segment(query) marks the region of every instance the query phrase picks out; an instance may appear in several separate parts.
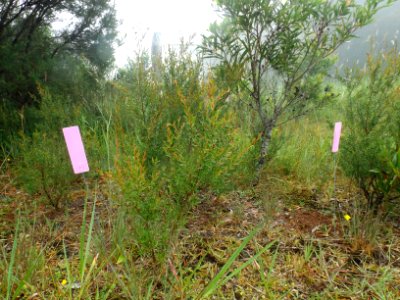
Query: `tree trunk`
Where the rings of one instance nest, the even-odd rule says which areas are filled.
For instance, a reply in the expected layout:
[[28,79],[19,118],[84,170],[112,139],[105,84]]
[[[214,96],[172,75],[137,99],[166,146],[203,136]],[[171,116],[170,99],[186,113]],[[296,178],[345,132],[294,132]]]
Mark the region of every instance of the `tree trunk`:
[[266,158],[269,148],[272,135],[272,127],[268,127],[270,128],[265,128],[262,134],[261,139],[261,143],[260,154],[257,168],[261,170],[264,165],[266,161]]
[[260,153],[256,168],[256,178],[254,184],[254,185],[258,185],[260,175],[263,168],[267,160],[267,156],[272,136],[272,131],[273,127],[270,123],[269,125],[265,126],[261,136],[261,144]]

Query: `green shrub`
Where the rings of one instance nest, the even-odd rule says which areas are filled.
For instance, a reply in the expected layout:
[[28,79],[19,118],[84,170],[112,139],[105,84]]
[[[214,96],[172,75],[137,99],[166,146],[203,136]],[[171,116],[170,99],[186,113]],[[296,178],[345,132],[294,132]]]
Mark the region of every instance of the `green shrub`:
[[400,146],[399,134],[400,130],[399,121],[400,113],[399,109],[400,97],[400,60],[397,54],[397,49],[374,56],[369,55],[365,69],[348,69],[347,76],[344,80],[347,90],[345,94],[344,113],[345,134],[342,140],[342,149],[340,157],[340,164],[346,175],[354,178],[366,197],[369,208],[377,212],[380,206],[384,203],[399,196],[398,157]]
[[[168,173],[175,175],[166,178],[171,192],[175,199],[183,199],[192,193],[202,190],[211,190],[215,192],[227,191],[234,188],[237,183],[249,183],[253,173],[252,164],[255,154],[255,140],[251,140],[245,133],[236,127],[236,117],[230,109],[219,103],[218,97],[213,97],[205,100],[199,99],[181,97],[184,114],[180,119],[168,125],[167,139],[164,145],[164,150],[169,160],[167,166]],[[204,88],[208,90],[213,89],[213,81]]]
[[18,135],[18,131],[20,131],[22,126],[23,121],[16,107],[14,107],[7,101],[3,99],[0,99],[0,148],[3,150],[0,154],[0,159],[2,159],[4,155],[4,151],[11,152],[13,153],[15,150],[15,141]]
[[145,163],[145,155],[139,152],[135,146],[128,146],[125,142],[123,148],[117,147],[117,149],[130,149],[124,153],[119,152],[115,160],[115,171],[114,178],[120,189],[120,195],[118,202],[121,208],[121,212],[125,217],[125,226],[130,229],[128,239],[133,240],[138,256],[149,256],[159,261],[163,259],[169,246],[169,242],[173,235],[173,231],[179,212],[179,208],[175,206],[173,201],[166,196],[162,189],[162,183],[160,180],[160,172],[156,172],[149,173]]
[[133,240],[138,255],[152,257],[159,261],[163,259],[180,221],[184,222],[183,214],[195,204],[199,192],[207,191],[220,192],[234,188],[237,184],[249,182],[252,172],[253,151],[255,142],[237,127],[238,119],[229,106],[225,105],[213,80],[204,83],[200,80],[198,64],[186,58],[178,59],[171,53],[164,66],[158,69],[169,74],[161,73],[162,83],[155,83],[152,71],[145,69],[140,60],[132,64],[132,72],[136,73],[131,83],[117,82],[120,100],[115,102],[113,113],[113,130],[116,153],[113,177],[119,189],[117,201],[125,216],[126,226],[131,234],[127,238]]
[[66,200],[67,194],[71,190],[73,182],[77,178],[73,174],[71,166],[62,133],[62,128],[68,126],[73,125],[74,119],[77,119],[76,115],[80,112],[78,107],[72,108],[63,103],[62,97],[55,97],[51,95],[45,90],[41,90],[42,101],[39,109],[31,108],[32,111],[35,110],[36,117],[40,120],[32,131],[32,135],[23,135],[19,146],[18,154],[16,158],[16,169],[17,180],[21,186],[31,193],[35,193],[39,192],[45,196],[51,205],[56,208],[60,208],[62,203]]
[[39,192],[44,195],[52,206],[56,208],[60,208],[61,204],[65,201],[68,191],[70,191],[72,183],[77,177],[73,175],[68,156],[62,136],[61,129],[58,137],[44,132],[34,132],[32,137],[25,137],[20,145],[19,156],[17,159],[17,165],[16,170],[19,184],[30,193],[35,193]]

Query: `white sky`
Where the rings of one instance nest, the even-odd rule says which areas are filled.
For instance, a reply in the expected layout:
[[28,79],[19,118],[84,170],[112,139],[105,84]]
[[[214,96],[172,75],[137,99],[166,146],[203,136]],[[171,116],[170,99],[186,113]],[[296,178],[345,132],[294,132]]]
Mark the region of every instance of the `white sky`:
[[115,0],[117,12],[117,17],[121,23],[119,27],[120,37],[123,41],[123,45],[117,48],[115,52],[116,65],[121,67],[126,64],[128,57],[133,57],[138,43],[138,37],[145,35],[142,46],[150,50],[153,33],[157,32],[161,33],[161,42],[163,46],[179,44],[180,38],[188,39],[191,35],[195,34],[194,42],[201,42],[200,35],[207,32],[210,23],[214,22],[218,17],[212,0]]

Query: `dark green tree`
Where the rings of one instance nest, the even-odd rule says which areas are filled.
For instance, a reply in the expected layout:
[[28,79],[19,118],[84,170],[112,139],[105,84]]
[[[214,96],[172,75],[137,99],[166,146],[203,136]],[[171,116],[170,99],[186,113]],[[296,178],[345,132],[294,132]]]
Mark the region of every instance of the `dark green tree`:
[[[80,64],[88,67],[97,76],[103,76],[113,62],[113,44],[116,37],[116,22],[115,11],[110,0],[75,0],[71,1],[53,0],[0,0],[0,98],[8,99],[18,106],[33,103],[37,83],[46,83],[54,71],[59,72],[61,64],[56,61],[65,61],[68,56],[74,57],[80,60]],[[52,24],[59,16],[68,16],[70,20],[62,30],[56,31],[52,29]]]
[[304,114],[314,107],[317,101],[322,102],[332,94],[323,92],[323,77],[318,74],[324,61],[343,43],[353,37],[355,30],[372,21],[374,15],[381,7],[394,1],[367,0],[362,5],[353,0],[324,1],[320,0],[215,0],[225,18],[221,24],[210,25],[210,36],[204,37],[201,49],[206,57],[215,58],[229,69],[239,71],[240,79],[238,83],[240,90],[247,94],[248,104],[258,115],[261,140],[258,167],[259,171],[265,163],[273,129],[283,119],[294,118]]

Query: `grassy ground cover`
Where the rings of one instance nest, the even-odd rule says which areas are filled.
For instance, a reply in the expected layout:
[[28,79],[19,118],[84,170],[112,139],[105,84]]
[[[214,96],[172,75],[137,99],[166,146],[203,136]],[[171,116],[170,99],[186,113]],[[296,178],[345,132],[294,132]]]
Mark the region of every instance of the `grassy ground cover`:
[[[166,255],[162,258],[140,255],[136,246],[127,242],[123,235],[129,235],[131,228],[127,228],[118,207],[112,204],[106,175],[88,190],[76,189],[72,196],[73,200],[65,211],[57,211],[44,205],[39,195],[31,196],[16,188],[9,173],[5,171],[2,175],[1,272],[1,292],[12,299],[197,299],[205,297],[204,292],[210,290],[207,298],[216,299],[398,299],[400,295],[397,287],[400,280],[400,231],[394,221],[382,222],[372,216],[367,216],[355,204],[361,193],[350,183],[343,179],[339,181],[335,200],[328,194],[306,186],[294,178],[267,172],[258,188],[243,191],[239,190],[225,194],[200,193],[198,203],[170,237]],[[218,273],[229,263],[232,256],[240,246],[244,246],[225,273],[218,277]],[[332,214],[337,202],[341,205],[341,213]],[[344,211],[352,217],[348,221],[343,218]],[[255,235],[243,245],[249,234]],[[240,272],[230,277],[238,268]],[[254,228],[260,228],[255,234]]]

